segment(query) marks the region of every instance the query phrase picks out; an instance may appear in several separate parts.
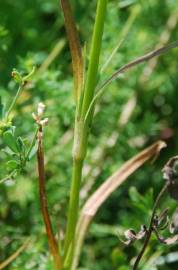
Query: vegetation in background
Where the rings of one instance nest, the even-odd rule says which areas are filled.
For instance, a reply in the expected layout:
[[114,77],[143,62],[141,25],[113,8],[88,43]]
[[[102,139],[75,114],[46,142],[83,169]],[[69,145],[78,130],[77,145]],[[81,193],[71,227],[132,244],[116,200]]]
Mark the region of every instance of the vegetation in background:
[[[165,139],[168,145],[167,149],[162,152],[161,159],[152,165],[148,164],[134,174],[131,179],[116,191],[104,205],[98,213],[87,237],[86,245],[82,252],[80,269],[129,269],[142,244],[138,242],[134,247],[125,247],[120,241],[125,230],[129,227],[139,230],[141,224],[149,224],[147,218],[153,206],[153,199],[162,185],[160,169],[168,158],[177,153],[177,116],[176,90],[177,82],[176,70],[177,66],[176,60],[177,50],[173,50],[159,59],[155,58],[137,67],[125,74],[108,87],[97,106],[89,140],[89,149],[84,167],[84,177],[80,194],[82,205],[93,191],[122,164],[143,148],[158,139]],[[45,129],[45,150],[46,186],[49,199],[49,210],[55,232],[59,232],[62,239],[65,226],[70,183],[72,162],[71,157],[75,103],[71,93],[72,81],[71,62],[62,19],[57,1],[31,1],[12,3],[4,0],[1,6],[0,37],[0,52],[1,62],[0,66],[1,94],[2,101],[8,109],[17,85],[13,82],[8,83],[12,67],[17,66],[25,75],[31,72],[33,66],[37,66],[36,74],[18,99],[13,115],[16,128],[15,135],[16,139],[21,137],[28,148],[33,140],[35,131],[34,122],[31,115],[39,102],[43,101],[47,106],[46,114],[51,121]],[[176,27],[178,18],[177,13],[176,1],[165,1],[158,3],[151,1],[109,1],[99,69],[103,71],[99,81],[104,81],[117,69],[137,56],[143,55],[155,47],[159,48],[177,39]],[[1,186],[0,198],[1,202],[0,208],[1,226],[0,258],[2,262],[19,248],[19,242],[24,242],[24,237],[31,235],[31,241],[28,248],[12,262],[8,269],[51,269],[44,228],[41,217],[38,199],[37,176],[35,169],[36,162],[34,158],[17,178],[9,177]],[[168,247],[158,245],[153,237],[142,263],[142,269],[177,269],[177,255],[176,246]],[[82,1],[71,1],[81,38],[89,44],[95,13],[95,3],[86,4]],[[9,158],[3,150],[0,155],[1,163],[1,179],[7,174]],[[176,202],[168,200],[172,213],[176,207]],[[115,47],[120,48],[114,51],[114,56],[107,66],[107,61]],[[86,45],[86,64],[88,67],[88,53],[91,49]],[[1,139],[1,149],[8,144]],[[167,204],[166,199],[163,204]]]

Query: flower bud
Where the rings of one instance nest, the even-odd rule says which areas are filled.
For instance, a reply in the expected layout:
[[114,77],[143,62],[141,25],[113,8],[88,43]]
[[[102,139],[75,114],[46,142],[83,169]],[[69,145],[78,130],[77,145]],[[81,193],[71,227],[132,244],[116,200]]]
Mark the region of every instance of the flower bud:
[[40,121],[39,122],[40,125],[43,126],[47,125],[49,121],[49,120],[50,119],[46,118]]
[[15,69],[14,68],[11,74],[11,75],[16,82],[20,84],[24,83],[23,82],[23,80],[19,72]]
[[37,109],[37,113],[40,118],[43,114],[45,109],[45,106],[41,101],[38,105]]

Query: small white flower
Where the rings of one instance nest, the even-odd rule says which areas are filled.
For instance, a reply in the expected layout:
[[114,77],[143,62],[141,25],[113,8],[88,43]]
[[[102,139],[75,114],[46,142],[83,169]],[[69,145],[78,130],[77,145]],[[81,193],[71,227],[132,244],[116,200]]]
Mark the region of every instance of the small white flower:
[[136,238],[136,234],[134,230],[132,229],[128,229],[130,230],[126,230],[124,233],[124,234],[126,238],[126,239],[131,240],[135,240]]
[[38,119],[38,117],[37,116],[33,111],[32,116],[35,121],[39,120]]
[[45,106],[41,101],[38,105],[37,109],[37,113],[40,118],[43,114],[45,109]]
[[39,122],[40,125],[43,126],[47,125],[49,121],[49,120],[50,119],[46,118],[40,121]]
[[33,118],[38,125],[43,126],[47,125],[48,123],[48,118],[46,118],[42,119],[42,116],[44,112],[45,106],[41,101],[38,105],[37,110],[37,114],[33,112],[32,115]]

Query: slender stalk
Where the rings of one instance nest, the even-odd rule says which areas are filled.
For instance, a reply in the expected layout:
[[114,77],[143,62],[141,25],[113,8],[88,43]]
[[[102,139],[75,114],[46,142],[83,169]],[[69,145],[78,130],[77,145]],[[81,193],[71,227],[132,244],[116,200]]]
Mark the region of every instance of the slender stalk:
[[18,170],[13,170],[11,173],[2,179],[0,180],[0,184],[4,183],[5,182],[15,176],[15,175],[17,171]]
[[85,91],[83,103],[82,114],[84,117],[92,100],[94,95],[94,91],[96,86],[98,74],[99,61],[101,49],[102,39],[104,26],[105,16],[106,14],[107,0],[99,0],[98,2],[96,14],[96,18],[95,22],[93,35],[91,49],[89,66],[87,75]]
[[148,231],[146,237],[145,241],[141,250],[139,254],[138,255],[133,267],[133,270],[137,270],[140,262],[145,252],[150,240],[153,230],[153,224],[156,211],[162,197],[167,190],[169,183],[167,182],[163,187],[157,197],[153,208],[151,219]]
[[65,241],[65,245],[64,250],[67,252],[68,249],[74,236],[74,228],[76,227],[77,215],[76,208],[78,211],[79,199],[80,182],[82,175],[82,169],[83,163],[82,159],[81,161],[74,160],[73,163],[72,184],[70,194],[69,214],[68,219],[69,217],[68,227],[69,225],[71,229],[67,233]]
[[[84,125],[85,114],[87,111],[91,101],[93,98],[96,85],[97,81],[98,74],[99,58],[101,50],[101,45],[104,26],[105,16],[106,12],[107,0],[98,0],[96,16],[93,34],[92,41],[89,65],[84,93],[83,101],[82,105],[81,112],[77,110],[76,115],[74,135],[73,156],[73,169],[72,182],[70,196],[68,218],[64,248],[64,262],[66,258],[71,264],[73,254],[76,228],[77,221],[78,217],[79,203],[79,196],[80,186],[82,175],[83,162],[86,155],[87,147],[89,126],[90,125]],[[91,116],[89,124],[93,121]],[[71,266],[67,266],[67,268]]]
[[57,243],[55,238],[54,235],[50,218],[48,210],[47,198],[46,194],[45,185],[45,178],[44,159],[44,155],[42,141],[42,126],[39,126],[38,137],[38,146],[37,157],[38,163],[39,183],[39,194],[41,206],[41,209],[46,229],[47,236],[48,240],[49,248],[54,261],[55,270],[61,270],[62,268],[62,262]]
[[14,98],[6,114],[6,118],[8,118],[16,103],[18,98],[20,95],[23,89],[23,84],[20,84],[20,85]]

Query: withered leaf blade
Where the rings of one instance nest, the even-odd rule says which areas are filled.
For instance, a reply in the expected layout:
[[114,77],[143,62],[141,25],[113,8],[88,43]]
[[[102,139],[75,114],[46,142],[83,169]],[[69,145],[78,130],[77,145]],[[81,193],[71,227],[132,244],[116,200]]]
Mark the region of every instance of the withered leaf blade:
[[104,87],[108,85],[119,77],[119,75],[120,75],[135,66],[139,64],[149,60],[153,58],[161,55],[165,53],[171,49],[178,47],[178,41],[176,41],[163,47],[152,51],[128,63],[119,69],[109,78],[103,83],[99,89],[103,89]]
[[122,240],[120,241],[123,243],[128,246],[129,245],[135,241],[136,239],[137,241],[137,236],[134,230],[133,229],[129,229],[125,231],[124,234],[124,235],[127,240],[126,241]]
[[164,242],[165,244],[170,245],[175,244],[178,240],[178,235],[175,235],[175,236],[165,239]]
[[169,209],[170,208],[167,208],[165,209],[160,213],[159,218],[159,223],[160,225],[163,221],[164,223],[164,221],[167,217]]
[[78,33],[73,16],[71,6],[69,0],[60,0],[61,5],[65,21],[65,26],[69,42],[70,52],[71,52],[72,62],[74,77],[74,92],[76,100],[80,99],[79,98],[83,83],[83,73],[84,71],[82,54],[80,42]]
[[170,158],[163,168],[162,170],[163,174],[163,178],[168,181],[171,182],[172,182],[176,179],[178,178],[178,175],[175,168],[176,164],[178,160],[178,156],[173,156],[175,157]]
[[78,264],[78,260],[81,248],[88,228],[92,220],[101,206],[106,200],[127,178],[147,161],[152,158],[158,155],[162,148],[166,147],[165,142],[159,141],[148,147],[132,158],[122,165],[121,168],[108,178],[89,198],[86,202],[81,211],[80,217],[77,225],[76,240],[76,247],[74,251],[74,259],[72,269],[76,269],[76,265]]
[[126,240],[127,241],[120,241],[126,245],[130,245],[131,244],[137,240],[143,239],[145,236],[147,232],[147,230],[145,226],[142,226],[139,232],[137,234],[133,229],[129,229],[124,232],[124,233]]
[[158,217],[158,222],[157,227],[159,230],[163,230],[168,227],[169,223],[169,219],[168,214],[169,208],[167,208],[163,210]]
[[162,148],[166,147],[166,146],[165,142],[161,141],[159,141],[147,148],[131,159],[125,163],[124,164],[121,168],[108,178],[90,197],[85,204],[82,210],[82,214],[92,216],[94,216],[100,207],[111,194],[135,171],[140,167],[148,160],[158,155]]
[[132,229],[127,229],[129,230],[125,231],[124,236],[125,234],[126,239],[131,240],[137,239],[136,238],[136,232]]

